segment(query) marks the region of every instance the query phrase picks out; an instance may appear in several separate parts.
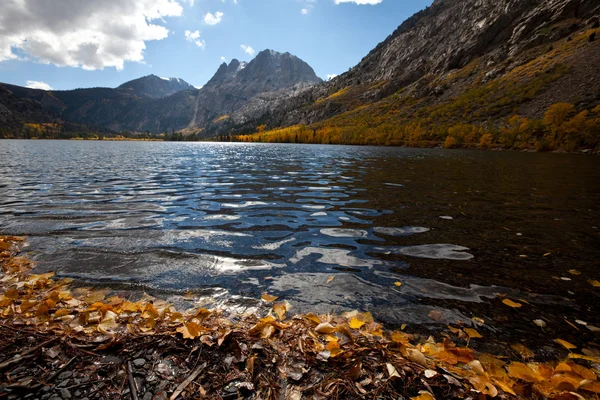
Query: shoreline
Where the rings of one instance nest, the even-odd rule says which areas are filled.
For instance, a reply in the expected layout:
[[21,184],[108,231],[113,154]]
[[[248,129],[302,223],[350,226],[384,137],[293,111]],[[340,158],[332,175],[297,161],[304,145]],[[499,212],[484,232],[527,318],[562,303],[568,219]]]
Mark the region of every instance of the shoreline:
[[396,148],[409,149],[430,149],[453,150],[471,150],[487,152],[504,152],[527,153],[550,154],[564,154],[587,155],[600,155],[600,151],[595,151],[592,149],[585,149],[571,152],[563,150],[541,151],[533,149],[525,149],[519,150],[499,147],[481,148],[474,146],[444,148],[442,142],[437,142],[432,146],[418,146],[396,145],[372,144],[350,144],[328,143],[299,143],[258,141],[254,142],[234,141],[201,140],[195,141],[170,141],[162,139],[152,139],[114,138],[94,139],[77,138],[65,139],[51,139],[47,138],[41,139],[5,138],[0,139],[0,140],[25,141],[80,141],[84,142],[88,141],[95,142],[146,142],[169,143],[207,143],[224,144],[228,143],[249,144],[275,144],[298,145],[335,146],[368,147]]
[[470,343],[484,339],[474,326],[450,327],[437,338],[426,338],[399,330],[390,332],[369,314],[356,311],[340,315],[290,314],[290,304],[265,293],[261,300],[269,310],[268,315],[240,315],[204,308],[179,311],[165,301],[148,296],[137,301],[114,295],[108,291],[80,287],[71,289],[71,279],[56,279],[53,273],[32,274],[32,261],[18,254],[25,238],[0,237],[0,265],[4,273],[0,281],[0,330],[5,340],[0,349],[5,354],[0,361],[0,398],[64,399],[79,398],[143,399],[208,398],[354,398],[406,398],[424,400],[484,395],[502,398],[543,396],[548,398],[577,399],[600,395],[600,351],[583,348],[583,354],[575,353],[574,345],[557,338],[557,342],[568,350],[567,357],[550,362],[535,362],[536,355],[524,346],[513,348],[520,357],[513,360],[474,351]]

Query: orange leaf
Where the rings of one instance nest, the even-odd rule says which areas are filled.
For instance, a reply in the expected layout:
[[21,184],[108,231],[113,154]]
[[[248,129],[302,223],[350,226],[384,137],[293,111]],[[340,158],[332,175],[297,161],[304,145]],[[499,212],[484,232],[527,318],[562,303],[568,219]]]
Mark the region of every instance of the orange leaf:
[[573,345],[573,344],[562,339],[555,339],[555,341],[564,347],[569,350],[577,348],[577,346]]
[[521,304],[513,301],[507,298],[505,299],[503,299],[502,302],[503,303],[508,306],[514,308],[519,308],[523,305]]
[[484,337],[480,335],[475,329],[469,328],[463,328],[464,332],[468,335],[470,339],[477,338],[481,338]]
[[268,303],[274,302],[278,297],[276,296],[270,295],[266,293],[263,293],[261,297],[262,300]]

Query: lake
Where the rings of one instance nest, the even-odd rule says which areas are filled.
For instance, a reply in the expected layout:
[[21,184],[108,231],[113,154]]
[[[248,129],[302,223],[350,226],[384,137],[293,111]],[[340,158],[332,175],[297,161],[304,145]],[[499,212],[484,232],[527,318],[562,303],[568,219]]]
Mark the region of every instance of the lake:
[[[592,156],[457,150],[270,144],[102,142],[86,141],[0,141],[0,233],[29,236],[27,251],[37,262],[37,271],[55,270],[59,275],[75,278],[79,284],[108,286],[118,290],[144,291],[176,300],[190,291],[205,304],[243,309],[254,306],[264,291],[291,302],[296,312],[337,312],[355,309],[368,311],[390,326],[409,324],[418,329],[435,329],[451,324],[472,324],[472,318],[485,320],[480,333],[510,341],[524,337],[532,346],[539,337],[560,337],[579,344],[594,340],[595,333],[581,323],[600,326],[600,292],[587,281],[600,278],[600,158]],[[524,305],[515,310],[502,303],[504,297]],[[549,325],[544,331],[532,323],[533,319],[543,319]]]

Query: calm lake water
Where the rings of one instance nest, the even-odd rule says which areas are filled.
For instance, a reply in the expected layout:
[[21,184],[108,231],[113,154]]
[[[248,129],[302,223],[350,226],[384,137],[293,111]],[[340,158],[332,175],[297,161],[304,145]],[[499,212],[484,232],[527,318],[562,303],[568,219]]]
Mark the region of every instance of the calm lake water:
[[[53,270],[82,282],[161,293],[167,297],[192,291],[211,304],[248,306],[265,291],[290,301],[298,312],[312,310],[323,312],[357,309],[368,310],[385,323],[443,326],[452,322],[470,324],[473,317],[483,318],[487,324],[478,328],[483,335],[560,337],[580,344],[594,339],[594,333],[574,321],[578,319],[600,327],[600,291],[589,284],[587,279],[600,279],[600,157],[574,155],[306,145],[39,141],[5,141],[0,141],[0,234],[29,235],[28,251],[36,260],[40,271]],[[498,296],[506,296],[525,305],[517,311],[504,305]],[[549,323],[544,332],[531,322],[540,317]]]

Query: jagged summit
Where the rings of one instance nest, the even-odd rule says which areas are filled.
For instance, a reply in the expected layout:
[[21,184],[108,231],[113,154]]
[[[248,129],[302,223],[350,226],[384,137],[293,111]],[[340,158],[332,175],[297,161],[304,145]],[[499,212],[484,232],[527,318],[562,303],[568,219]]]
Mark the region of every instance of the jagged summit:
[[166,97],[183,90],[191,90],[195,88],[185,81],[179,78],[168,78],[162,77],[152,74],[125,83],[119,86],[117,89],[130,91],[139,96],[153,98],[161,98]]

